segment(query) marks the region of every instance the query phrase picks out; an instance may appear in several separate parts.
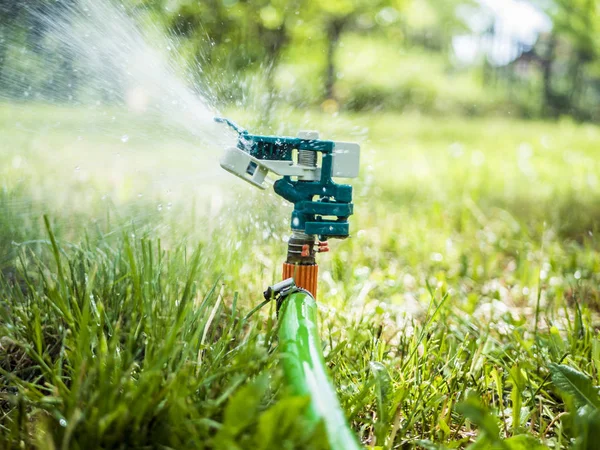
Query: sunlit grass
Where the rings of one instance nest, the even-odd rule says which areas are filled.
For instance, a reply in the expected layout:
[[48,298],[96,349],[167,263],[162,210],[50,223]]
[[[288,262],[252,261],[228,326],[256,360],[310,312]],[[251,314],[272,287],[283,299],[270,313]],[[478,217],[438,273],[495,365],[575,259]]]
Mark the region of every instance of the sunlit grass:
[[[111,447],[227,448],[234,441],[242,448],[289,448],[310,448],[298,417],[302,404],[286,395],[277,366],[274,313],[266,309],[244,322],[241,317],[260,300],[262,289],[278,278],[288,230],[289,208],[273,194],[254,191],[217,168],[218,150],[202,147],[184,134],[118,111],[3,105],[0,150],[0,267],[3,273],[0,291],[0,438],[9,446],[84,448]],[[332,253],[320,258],[321,335],[332,374],[348,417],[365,444],[394,448],[457,448],[496,431],[480,418],[489,413],[499,432],[480,445],[489,449],[496,438],[525,435],[552,448],[570,448],[577,429],[550,377],[549,363],[561,362],[588,374],[600,384],[600,354],[596,313],[600,305],[599,200],[597,145],[600,128],[566,122],[548,123],[493,119],[461,120],[390,114],[334,115],[285,113],[286,120],[256,131],[294,134],[299,128],[319,129],[323,138],[361,141],[363,153],[361,178],[357,180],[351,240],[331,243]],[[252,129],[254,119],[234,110],[231,118]]]

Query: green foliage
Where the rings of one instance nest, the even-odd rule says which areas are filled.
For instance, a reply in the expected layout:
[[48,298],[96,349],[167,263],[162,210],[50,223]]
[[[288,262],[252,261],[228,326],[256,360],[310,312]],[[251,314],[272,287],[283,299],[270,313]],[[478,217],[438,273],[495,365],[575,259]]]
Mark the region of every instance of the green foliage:
[[521,426],[521,419],[522,397],[526,384],[526,380],[522,370],[518,365],[514,365],[510,371],[510,381],[512,385],[510,397],[512,405],[512,421],[513,433],[518,433]]
[[503,443],[505,448],[511,450],[547,450],[550,448],[538,442],[538,440],[531,436],[525,435],[519,435],[506,439]]
[[[265,410],[263,401],[269,397],[265,374],[253,382],[246,382],[270,366],[269,352],[260,345],[240,345],[241,339],[256,343],[259,332],[258,322],[250,325],[240,319],[237,312],[225,309],[216,284],[203,293],[198,288],[200,248],[189,256],[184,249],[167,252],[157,243],[144,239],[134,242],[125,237],[117,248],[101,240],[87,240],[70,253],[61,248],[46,218],[51,259],[23,256],[22,262],[32,269],[24,268],[17,273],[24,285],[21,289],[5,277],[0,284],[4,300],[1,311],[2,401],[3,414],[0,429],[3,442],[17,446],[21,441],[30,446],[39,438],[47,444],[67,448],[98,448],[147,445],[177,447],[184,445],[196,448],[271,448],[275,441],[287,448],[299,448],[293,442],[311,442],[312,437],[302,432],[300,417],[307,405],[306,399],[289,398]],[[35,424],[43,424],[42,428],[22,422],[23,409],[23,404]],[[221,406],[227,401],[220,424]]]
[[321,429],[316,432],[307,433],[302,416],[309,404],[309,399],[301,397],[288,397],[282,399],[265,411],[261,412],[261,404],[267,390],[268,377],[264,374],[256,382],[245,385],[233,394],[229,400],[225,409],[223,423],[215,436],[213,445],[217,448],[238,449],[263,449],[284,448],[289,449],[296,448],[322,450],[328,449],[327,437]]
[[552,378],[552,382],[557,389],[568,402],[571,410],[572,434],[575,440],[574,449],[579,450],[590,450],[596,448],[600,434],[600,405],[599,388],[594,385],[590,377],[571,367],[561,364],[551,364],[549,368]]
[[[344,108],[359,111],[379,109],[473,116],[508,114],[528,117],[572,115],[578,119],[595,120],[600,117],[599,64],[600,21],[597,2],[586,0],[529,1],[547,13],[553,23],[552,32],[543,35],[528,54],[533,60],[493,68],[481,58],[467,68],[456,62],[452,42],[457,35],[482,33],[481,39],[498,38],[491,29],[473,31],[467,25],[465,14],[482,14],[482,6],[473,0],[338,0],[325,2],[314,0],[218,0],[202,1],[180,0],[104,0],[133,17],[132,26],[146,31],[150,45],[164,46],[153,42],[152,35],[166,33],[170,38],[171,56],[177,65],[184,66],[181,75],[219,107],[238,105],[264,112],[264,123],[268,123],[275,105],[321,105],[329,113]],[[106,76],[116,81],[115,74],[101,76],[96,68],[82,67],[81,58],[67,43],[47,36],[49,24],[61,20],[69,23],[67,11],[77,6],[80,0],[55,2],[33,0],[13,5],[11,1],[0,3],[0,87],[4,97],[68,102],[87,100]],[[123,98],[125,87],[113,81],[108,92],[101,90],[102,102],[116,102]]]
[[597,47],[600,42],[600,12],[597,2],[585,0],[556,0],[549,2],[535,0],[534,4],[539,4],[553,22],[553,28],[549,35],[538,45],[544,69],[544,79],[543,88],[546,114],[569,114],[580,118],[597,120],[599,113],[597,106],[600,94],[595,87],[598,79],[598,66],[600,54]]
[[490,448],[496,450],[544,450],[548,448],[532,436],[523,434],[515,435],[507,439],[500,439],[500,428],[498,422],[497,417],[481,404],[479,398],[474,392],[468,394],[467,399],[457,406],[457,411],[462,414],[469,420],[478,426],[481,433],[477,441],[468,447],[471,450]]
[[591,379],[582,373],[566,365],[553,364],[549,365],[552,376],[552,382],[561,393],[571,398],[576,408],[588,407],[594,409],[600,408],[600,399],[598,391],[598,387],[594,386]]
[[556,33],[565,35],[569,41],[575,48],[577,56],[587,62],[594,61],[597,57],[598,47],[600,36],[600,11],[597,3],[589,0],[555,0],[547,10],[552,17]]
[[482,433],[481,440],[487,440],[495,443],[499,442],[500,429],[498,425],[497,420],[486,408],[482,406],[475,393],[468,393],[466,400],[459,404],[456,409],[459,413],[463,414],[466,418],[478,426]]

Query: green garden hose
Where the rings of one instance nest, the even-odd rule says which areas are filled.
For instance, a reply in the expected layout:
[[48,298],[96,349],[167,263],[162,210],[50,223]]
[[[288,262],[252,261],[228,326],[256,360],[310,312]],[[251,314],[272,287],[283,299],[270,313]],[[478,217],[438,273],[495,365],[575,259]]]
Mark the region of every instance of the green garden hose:
[[314,299],[307,291],[293,292],[283,300],[279,314],[280,325],[279,332],[279,344],[281,349],[282,361],[285,377],[294,394],[310,397],[310,405],[306,414],[306,418],[311,426],[316,426],[323,421],[331,450],[357,450],[361,448],[345,417],[334,389],[327,375],[318,331],[317,318],[317,307]]

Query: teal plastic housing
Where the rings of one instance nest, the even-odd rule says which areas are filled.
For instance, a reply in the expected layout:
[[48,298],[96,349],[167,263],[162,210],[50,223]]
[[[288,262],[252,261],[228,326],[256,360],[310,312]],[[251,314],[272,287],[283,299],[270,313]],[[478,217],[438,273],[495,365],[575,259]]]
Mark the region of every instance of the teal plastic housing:
[[293,161],[294,150],[306,150],[321,153],[322,160],[320,179],[314,181],[296,180],[289,176],[285,176],[274,183],[274,191],[295,206],[291,218],[291,228],[309,235],[318,235],[321,240],[326,240],[330,238],[346,238],[349,234],[349,226],[348,219],[353,213],[352,195],[353,191],[350,185],[336,183],[332,177],[335,142],[326,140],[297,138],[293,137],[254,135],[227,119],[215,118],[217,122],[226,123],[238,133],[237,148],[260,160]]

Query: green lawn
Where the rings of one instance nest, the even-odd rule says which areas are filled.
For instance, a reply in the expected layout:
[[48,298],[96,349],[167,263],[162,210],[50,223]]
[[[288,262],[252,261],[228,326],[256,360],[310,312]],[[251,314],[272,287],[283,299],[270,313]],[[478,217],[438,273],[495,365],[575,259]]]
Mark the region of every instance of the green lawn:
[[[179,129],[114,110],[3,104],[0,115],[0,442],[11,448],[322,448],[320,436],[304,434],[300,418],[305,402],[286,393],[277,364],[274,311],[268,307],[245,321],[243,316],[261,300],[261,291],[278,278],[284,255],[290,208],[271,192],[258,192],[218,168],[218,149],[204,147]],[[600,128],[563,121],[548,123],[511,120],[430,117],[384,113],[328,116],[318,112],[280,111],[282,121],[255,131],[295,134],[298,129],[320,129],[322,138],[360,141],[363,153],[361,178],[355,181],[355,215],[351,220],[352,239],[332,243],[332,252],[320,257],[321,334],[327,361],[347,415],[364,443],[389,448],[464,448],[479,439],[473,448],[594,448],[594,435],[600,427],[598,393],[592,386],[600,383],[600,345],[598,341],[600,298],[600,160],[597,156]],[[229,112],[232,118],[250,128],[257,122],[247,113]]]

